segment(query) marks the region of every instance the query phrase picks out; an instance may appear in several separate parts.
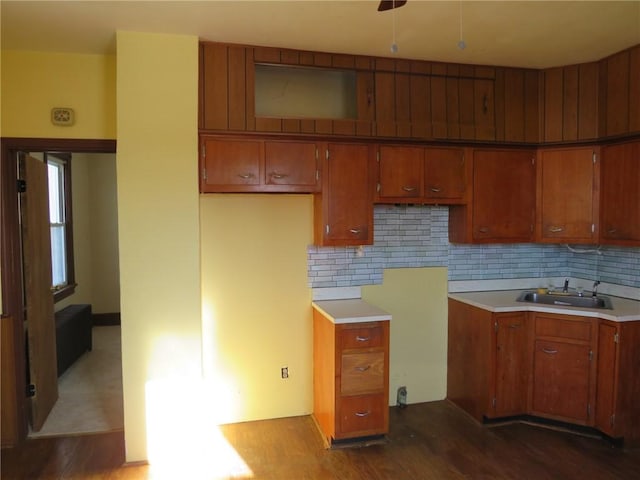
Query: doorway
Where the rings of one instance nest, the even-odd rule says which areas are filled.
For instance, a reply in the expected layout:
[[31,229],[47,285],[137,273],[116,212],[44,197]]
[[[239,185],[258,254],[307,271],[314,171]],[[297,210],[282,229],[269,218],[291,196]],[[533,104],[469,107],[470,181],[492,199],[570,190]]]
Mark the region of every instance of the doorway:
[[[24,440],[29,432],[29,418],[31,401],[28,396],[25,334],[24,329],[25,311],[23,299],[24,291],[18,196],[18,174],[16,166],[18,152],[78,152],[75,154],[109,154],[115,168],[114,156],[117,142],[109,140],[36,139],[2,138],[2,186],[1,190],[2,234],[1,268],[2,284],[2,325],[3,333],[7,332],[3,339],[4,346],[2,377],[2,446],[13,446]],[[64,300],[69,304],[74,303],[73,296]],[[117,369],[121,371],[121,365],[118,360]],[[80,301],[87,302],[86,294]],[[117,212],[114,218],[117,227]],[[80,285],[79,277],[76,282]]]

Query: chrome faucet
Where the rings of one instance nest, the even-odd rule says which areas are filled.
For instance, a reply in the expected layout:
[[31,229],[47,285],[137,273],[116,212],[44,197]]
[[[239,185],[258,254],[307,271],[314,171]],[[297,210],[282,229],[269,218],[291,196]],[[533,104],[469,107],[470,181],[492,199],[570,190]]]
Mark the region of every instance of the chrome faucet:
[[564,293],[568,293],[568,290],[569,280],[567,277],[564,282],[564,285],[562,290]]
[[596,297],[597,295],[597,288],[600,283],[601,282],[596,280],[593,285],[592,297]]

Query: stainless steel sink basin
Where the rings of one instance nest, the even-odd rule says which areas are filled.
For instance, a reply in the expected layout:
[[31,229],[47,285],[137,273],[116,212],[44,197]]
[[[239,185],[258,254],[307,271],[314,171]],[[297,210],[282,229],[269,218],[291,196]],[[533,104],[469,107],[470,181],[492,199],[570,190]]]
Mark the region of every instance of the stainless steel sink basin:
[[612,309],[611,300],[607,297],[601,296],[593,297],[589,295],[585,296],[579,296],[575,294],[558,294],[550,293],[542,294],[530,291],[525,291],[518,296],[517,301],[524,302],[564,306],[569,306],[585,308]]

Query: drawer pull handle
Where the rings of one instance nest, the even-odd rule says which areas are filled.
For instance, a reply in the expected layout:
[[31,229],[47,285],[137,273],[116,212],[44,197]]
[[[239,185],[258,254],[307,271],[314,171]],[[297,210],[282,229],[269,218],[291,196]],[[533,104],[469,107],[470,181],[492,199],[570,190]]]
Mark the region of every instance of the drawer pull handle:
[[551,349],[545,348],[543,348],[542,351],[547,354],[557,354],[558,352],[558,350]]
[[270,174],[271,176],[272,177],[276,179],[282,179],[287,177],[289,175],[285,174],[281,174],[276,172],[274,172]]
[[510,324],[509,327],[511,329],[516,329],[521,327],[521,324]]
[[607,231],[608,234],[613,234],[617,232],[617,229],[613,228],[608,230]]
[[407,192],[414,192],[416,189],[416,187],[408,186],[403,186],[403,190]]
[[481,233],[487,233],[489,232],[489,228],[487,227],[481,227],[477,230]]
[[361,233],[361,229],[351,229],[349,230],[352,234],[357,235]]
[[358,417],[365,417],[369,415],[370,415],[371,412],[370,411],[366,411],[364,412],[355,412],[355,415]]
[[562,227],[551,226],[550,228],[549,226],[549,231],[552,233],[558,233],[563,231],[565,229]]
[[254,175],[251,173],[247,173],[243,174],[238,174],[239,177],[246,180],[247,179],[253,178]]
[[364,372],[370,369],[372,367],[369,365],[362,367],[355,367],[355,370],[362,372]]
[[369,341],[371,337],[363,337],[358,335],[357,337],[356,335],[356,341],[361,342],[365,342]]
[[437,193],[441,192],[441,188],[435,187],[430,187],[431,192]]

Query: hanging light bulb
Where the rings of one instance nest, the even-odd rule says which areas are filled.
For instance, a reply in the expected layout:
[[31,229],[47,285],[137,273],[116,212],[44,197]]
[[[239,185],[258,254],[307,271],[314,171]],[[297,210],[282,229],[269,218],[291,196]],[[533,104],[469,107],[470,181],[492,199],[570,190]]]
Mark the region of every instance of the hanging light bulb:
[[395,55],[398,51],[398,46],[396,42],[396,25],[395,0],[393,0],[392,17],[392,45],[391,43],[390,49],[391,53]]
[[462,17],[462,0],[460,0],[459,5],[459,40],[457,44],[457,45],[460,50],[464,50],[466,48],[466,44],[463,38]]

